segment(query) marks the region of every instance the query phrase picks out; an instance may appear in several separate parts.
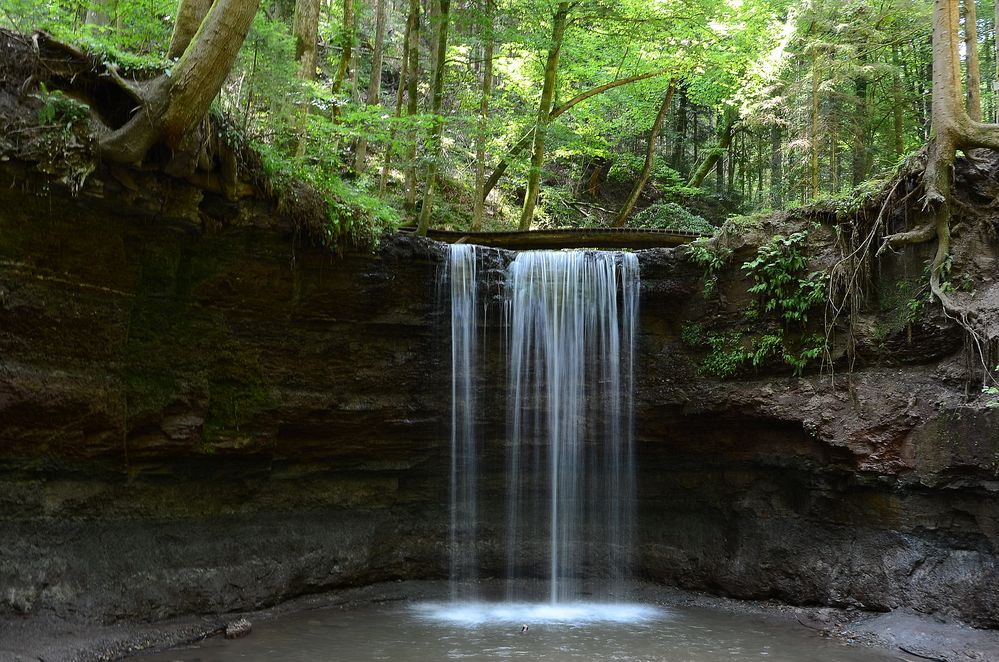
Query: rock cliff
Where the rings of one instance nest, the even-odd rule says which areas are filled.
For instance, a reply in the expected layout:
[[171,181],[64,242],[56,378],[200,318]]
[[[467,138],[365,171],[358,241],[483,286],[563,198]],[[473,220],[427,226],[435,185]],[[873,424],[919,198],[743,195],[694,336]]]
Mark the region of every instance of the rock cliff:
[[[211,193],[150,173],[97,170],[76,192],[14,159],[0,166],[0,536],[0,614],[52,611],[62,616],[101,620],[142,619],[260,607],[304,593],[398,578],[436,578],[446,576],[449,379],[446,326],[435,288],[442,247],[419,238],[388,238],[374,252],[352,251],[339,257],[300,239],[290,223],[261,203],[230,204]],[[701,356],[682,339],[685,322],[728,320],[744,308],[746,284],[736,267],[723,276],[720,298],[703,295],[702,274],[678,249],[642,251],[642,303],[636,396],[640,514],[638,572],[643,579],[737,596],[885,610],[900,606],[954,615],[981,626],[999,627],[999,413],[966,401],[962,335],[933,313],[915,325],[874,334],[854,372],[796,377],[778,366],[765,366],[728,381],[709,378],[699,368]],[[502,445],[502,409],[486,406],[483,421],[487,448]],[[910,254],[885,263],[889,274],[920,262]],[[503,385],[483,384],[484,402],[498,402]],[[483,539],[487,567],[496,542]]]

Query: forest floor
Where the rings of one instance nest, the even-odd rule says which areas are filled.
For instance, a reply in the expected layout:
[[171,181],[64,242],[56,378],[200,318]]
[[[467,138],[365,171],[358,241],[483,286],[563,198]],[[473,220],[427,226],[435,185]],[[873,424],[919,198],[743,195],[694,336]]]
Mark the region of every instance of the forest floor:
[[[380,603],[444,599],[448,592],[444,582],[404,581],[299,598],[268,609],[216,617],[183,617],[155,623],[121,623],[109,625],[69,621],[49,615],[38,615],[0,622],[0,659],[4,662],[81,662],[93,660],[115,660],[193,643],[210,636],[220,636],[225,624],[243,617],[255,624],[299,611]],[[772,601],[737,600],[660,586],[644,585],[637,590],[634,597],[641,602],[657,604],[669,608],[697,608],[792,623],[849,644],[884,650],[903,661],[936,660],[951,662],[984,662],[999,660],[999,632],[971,628],[959,623],[900,609],[889,613],[875,613],[852,609],[796,607]]]

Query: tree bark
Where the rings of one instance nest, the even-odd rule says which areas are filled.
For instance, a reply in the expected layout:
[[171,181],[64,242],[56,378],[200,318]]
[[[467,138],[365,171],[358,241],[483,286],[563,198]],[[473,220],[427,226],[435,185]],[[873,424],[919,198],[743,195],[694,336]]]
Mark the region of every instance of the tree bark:
[[299,65],[298,78],[305,80],[314,80],[316,73],[316,59],[320,5],[320,0],[297,0],[293,20],[296,45],[296,59]]
[[434,198],[436,182],[442,156],[442,139],[444,119],[441,113],[443,102],[443,85],[445,73],[449,22],[450,22],[450,0],[440,0],[439,4],[436,49],[437,58],[434,66],[432,100],[433,125],[429,142],[430,162],[427,169],[427,181],[417,230],[417,234],[422,236],[426,234],[430,226],[430,220]]
[[484,0],[483,53],[482,92],[480,102],[480,113],[478,131],[476,138],[475,193],[472,222],[472,231],[481,231],[485,202],[485,149],[488,131],[489,104],[492,91],[494,41],[493,26],[493,0]]
[[[377,106],[380,102],[384,40],[387,18],[387,0],[376,0],[376,23],[375,38],[372,55],[371,70],[367,92],[366,105],[371,106]],[[359,173],[365,168],[367,157],[367,140],[363,136],[358,139],[355,158],[354,170]]]
[[[296,42],[296,56],[298,67],[297,75],[300,79],[308,81],[314,80],[316,73],[316,58],[318,34],[319,16],[321,4],[320,0],[296,0],[293,21],[293,30]],[[306,100],[298,106],[295,131],[297,144],[295,149],[296,155],[300,156],[304,155],[307,143],[308,125],[308,116],[310,109],[310,103]]]
[[965,44],[967,76],[967,108],[970,119],[977,122],[982,120],[980,63],[979,58],[977,34],[977,14],[975,0],[964,0],[965,16]]
[[524,203],[519,224],[520,230],[529,230],[532,223],[540,187],[540,180],[544,159],[545,141],[557,79],[558,66],[564,34],[567,23],[570,6],[569,2],[563,1],[558,4],[553,18],[551,43],[544,72],[544,79],[534,132],[533,151]]
[[717,145],[709,151],[691,177],[686,186],[692,188],[700,187],[707,176],[715,166],[723,153],[727,150],[731,143],[734,125],[738,118],[737,112],[733,109],[726,109],[723,120],[719,125],[718,134],[719,140]]
[[169,169],[176,173],[193,172],[201,140],[195,127],[204,119],[214,98],[218,93],[248,32],[260,0],[216,0],[195,37],[169,75],[161,75],[137,94],[142,100],[141,107],[125,125],[100,138],[99,145],[102,156],[109,161],[132,163],[140,162],[155,144],[163,143],[175,153]]
[[676,84],[675,80],[670,80],[668,88],[651,130],[647,146],[644,165],[639,177],[624,204],[612,224],[615,227],[624,227],[648,180],[654,163],[655,147],[667,114],[671,105]]
[[176,59],[181,57],[200,27],[212,4],[212,0],[180,0],[173,32],[167,55],[169,59]]

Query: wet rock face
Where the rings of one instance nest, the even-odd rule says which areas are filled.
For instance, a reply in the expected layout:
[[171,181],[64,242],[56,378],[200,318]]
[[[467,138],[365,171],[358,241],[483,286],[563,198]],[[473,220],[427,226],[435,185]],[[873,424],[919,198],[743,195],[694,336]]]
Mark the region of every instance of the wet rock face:
[[[441,247],[415,239],[387,239],[375,253],[352,252],[339,258],[294,240],[292,231],[252,204],[224,222],[211,218],[201,192],[159,180],[140,182],[143,195],[122,204],[112,177],[95,176],[77,198],[52,188],[40,196],[38,182],[9,168],[0,180],[0,548],[0,614],[41,611],[90,619],[157,619],[180,613],[250,609],[309,592],[396,578],[436,578],[447,573],[447,488],[450,379],[447,324],[434,298]],[[963,384],[951,381],[953,344],[938,328],[917,331],[909,343],[889,337],[893,361],[867,363],[849,379],[793,379],[779,372],[726,382],[704,379],[680,338],[684,320],[729,313],[710,310],[701,295],[700,272],[674,251],[648,251],[642,254],[643,290],[636,394],[640,528],[635,570],[645,579],[739,596],[884,609],[903,605],[958,615],[978,624],[999,627],[999,505],[999,416],[962,405]],[[497,450],[503,438],[502,384],[482,384],[482,432]],[[482,480],[485,508],[502,487],[502,455],[496,450],[493,473]],[[480,554],[488,567],[502,531],[492,517]]]

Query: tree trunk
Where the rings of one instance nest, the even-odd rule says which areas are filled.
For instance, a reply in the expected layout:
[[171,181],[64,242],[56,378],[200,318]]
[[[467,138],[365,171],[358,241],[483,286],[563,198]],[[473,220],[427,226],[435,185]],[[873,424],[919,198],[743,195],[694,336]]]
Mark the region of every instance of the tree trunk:
[[314,80],[316,72],[316,59],[320,5],[320,0],[297,0],[294,15],[294,34],[296,42],[296,59],[299,65],[298,78],[305,80]]
[[898,47],[893,47],[893,63],[895,66],[892,76],[893,116],[893,131],[895,152],[897,157],[901,157],[904,153],[905,149],[904,132],[904,101],[902,95],[902,86],[901,73],[898,67]]
[[408,55],[411,25],[409,20],[407,20],[404,37],[402,64],[399,78],[394,116],[397,121],[392,125],[383,163],[379,184],[379,199],[383,199],[387,190],[388,175],[394,148],[394,144],[397,133],[397,122],[402,115],[402,109],[408,74]]
[[812,59],[811,86],[810,146],[810,190],[811,198],[817,198],[819,190],[819,140],[820,136],[819,127],[819,96],[820,88],[818,55],[814,54]]
[[[642,80],[664,75],[666,71],[656,71],[613,81],[590,89],[577,95],[565,103],[552,110],[549,116],[549,123],[563,114],[579,103],[608,90]],[[486,181],[482,196],[484,200],[489,194],[501,178],[511,163],[526,147],[532,143],[534,132],[533,128],[510,148],[497,165]]]
[[570,2],[562,1],[558,5],[553,18],[552,38],[544,73],[544,79],[534,132],[533,151],[524,203],[519,224],[520,230],[529,230],[532,222],[539,192],[541,173],[544,161],[545,141],[557,79],[558,64],[570,6]]
[[[371,70],[367,92],[366,105],[371,106],[377,106],[380,102],[384,41],[387,19],[387,0],[376,0],[376,26],[371,65]],[[354,170],[359,173],[365,169],[367,154],[367,140],[363,136],[358,139],[355,158]]]
[[493,0],[484,0],[483,53],[482,89],[480,104],[480,114],[478,132],[476,139],[475,194],[472,222],[472,231],[481,231],[485,202],[485,149],[488,131],[489,103],[492,91],[494,39],[493,30]]
[[879,253],[891,246],[924,242],[936,237],[938,244],[930,269],[930,286],[933,293],[941,302],[948,315],[955,319],[970,333],[975,334],[966,309],[954,303],[942,287],[942,272],[949,256],[953,166],[957,149],[967,150],[977,148],[999,149],[999,125],[981,123],[970,118],[965,107],[961,87],[960,59],[958,46],[960,18],[958,0],[935,0],[933,23],[933,89],[931,109],[932,138],[928,146],[928,157],[923,176],[925,206],[934,214],[932,220],[925,226],[886,237]]
[[167,55],[169,59],[177,59],[181,57],[200,27],[212,4],[212,0],[180,0],[173,32]]
[[995,121],[999,123],[999,2],[995,2],[994,23],[994,35],[995,73]]
[[230,70],[255,16],[259,0],[216,0],[197,33],[197,39],[191,43],[169,75],[162,75],[136,93],[141,99],[141,107],[125,125],[101,138],[99,144],[102,156],[109,161],[132,163],[140,162],[155,144],[162,143],[173,151],[173,159],[168,169],[176,174],[193,172],[201,142],[196,128],[206,115]]
[[639,177],[624,204],[612,224],[615,227],[623,227],[626,223],[646,184],[654,164],[655,146],[671,104],[676,85],[675,80],[671,80],[663,101],[651,130],[647,146],[644,165]]
[[975,0],[964,0],[965,16],[965,44],[967,76],[967,108],[969,117],[974,121],[981,121],[982,117],[981,94],[981,80],[977,33],[977,14]]
[[771,171],[770,184],[770,196],[771,206],[775,209],[780,208],[783,204],[783,197],[782,193],[783,179],[782,132],[781,126],[775,124],[771,130],[771,144],[770,167]]
[[341,45],[341,51],[338,66],[332,86],[333,95],[339,94],[348,75],[353,54],[352,49],[355,31],[354,10],[354,0],[343,0],[343,26],[340,39]]
[[[854,115],[852,131],[852,185],[856,186],[863,182],[867,176],[870,166],[868,141],[870,122],[870,110],[868,100],[868,79],[866,73],[862,72],[854,78]],[[861,50],[860,59],[861,66],[866,65],[866,54]],[[813,119],[817,116],[813,109]],[[816,89],[813,82],[813,90]]]
[[448,31],[450,19],[450,0],[440,0],[439,4],[436,49],[437,58],[434,66],[432,100],[433,125],[429,143],[431,158],[427,171],[427,182],[417,230],[417,234],[425,236],[429,228],[437,177],[442,156],[442,139],[444,119],[441,113],[443,102],[443,85],[445,73],[447,48]]
[[[420,37],[420,0],[410,0],[409,19],[410,25],[409,49],[407,55],[408,63],[407,100],[407,115],[411,120],[415,120],[418,110],[419,55]],[[415,124],[411,127],[410,134],[411,141],[407,153],[407,159],[405,179],[405,208],[412,213],[415,206],[417,192],[416,165],[416,156],[419,131]]]
[[701,186],[704,180],[718,162],[722,154],[727,150],[731,143],[734,125],[738,118],[737,112],[733,109],[727,108],[724,113],[724,117],[719,126],[718,133],[719,141],[717,145],[708,152],[686,185],[691,188],[696,188]]
[[[296,57],[298,64],[297,76],[303,80],[309,81],[314,80],[316,72],[316,58],[318,34],[319,16],[321,4],[320,0],[297,0],[295,7],[293,22],[293,30],[296,42]],[[300,156],[304,155],[307,143],[308,125],[308,116],[311,104],[306,100],[298,106],[295,129],[297,145],[295,149],[296,155]]]
[[672,167],[680,173],[684,173],[686,169],[686,165],[684,161],[688,120],[687,116],[688,112],[688,99],[685,86],[681,86],[679,93],[680,94],[678,108],[674,126],[675,138],[675,142],[670,160]]

